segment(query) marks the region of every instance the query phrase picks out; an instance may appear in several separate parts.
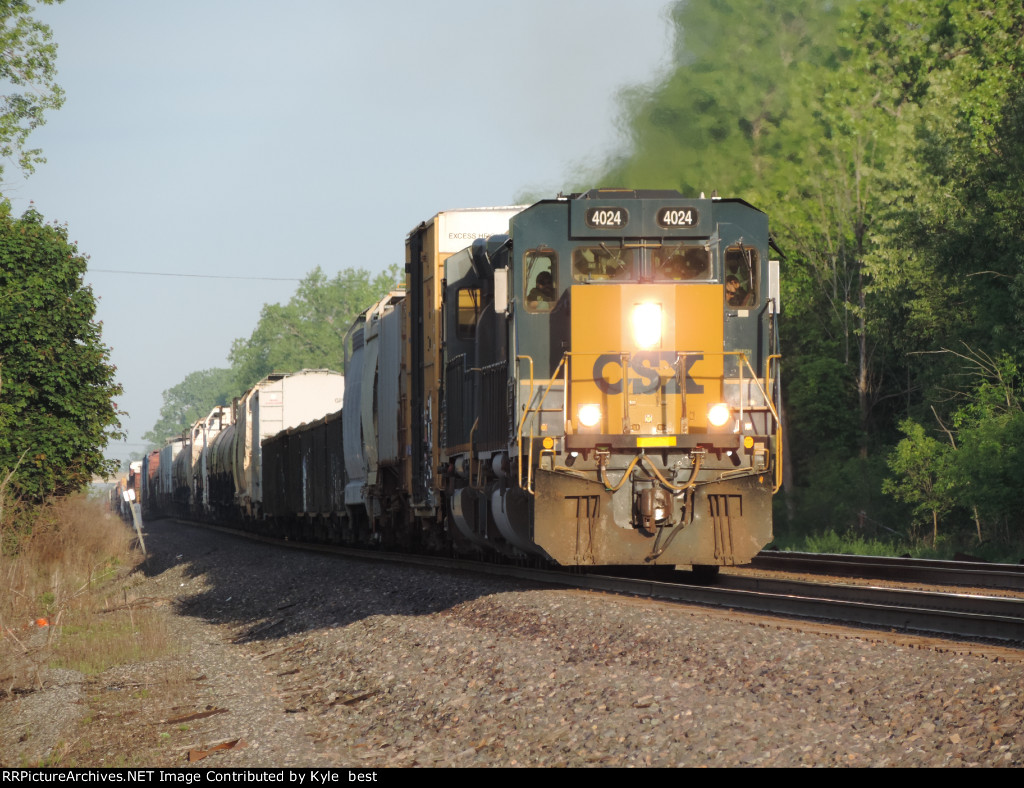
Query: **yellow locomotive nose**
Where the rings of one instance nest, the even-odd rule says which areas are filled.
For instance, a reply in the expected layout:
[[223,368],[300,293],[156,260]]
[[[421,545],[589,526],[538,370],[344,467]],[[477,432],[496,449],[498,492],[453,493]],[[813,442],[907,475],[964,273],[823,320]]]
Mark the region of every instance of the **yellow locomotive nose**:
[[720,427],[708,419],[710,406],[723,403],[723,329],[720,285],[704,284],[677,286],[663,284],[615,283],[598,286],[580,285],[571,287],[571,371],[568,419],[589,434],[597,430],[605,434],[662,436]]

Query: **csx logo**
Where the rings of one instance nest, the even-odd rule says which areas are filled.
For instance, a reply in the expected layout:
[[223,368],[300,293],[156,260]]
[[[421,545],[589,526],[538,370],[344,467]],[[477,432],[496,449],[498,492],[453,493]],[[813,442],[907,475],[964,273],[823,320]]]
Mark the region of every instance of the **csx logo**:
[[[634,353],[629,361],[631,394],[647,394],[656,392],[661,385],[662,377],[667,378],[664,389],[665,394],[680,394],[679,377],[685,378],[686,394],[699,394],[704,392],[704,386],[696,382],[690,374],[691,367],[697,362],[703,360],[703,354],[693,354],[680,357],[675,351],[651,351]],[[621,394],[623,390],[623,371],[622,357],[617,354],[603,354],[596,359],[593,369],[593,379],[600,390],[609,395]],[[671,371],[662,376],[661,371],[662,364],[667,364]],[[677,363],[682,365],[682,375],[677,374]]]

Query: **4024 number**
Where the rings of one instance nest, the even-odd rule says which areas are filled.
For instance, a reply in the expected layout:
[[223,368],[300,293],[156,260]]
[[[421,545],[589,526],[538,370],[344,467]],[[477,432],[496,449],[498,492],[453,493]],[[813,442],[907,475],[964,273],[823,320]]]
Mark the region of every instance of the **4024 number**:
[[660,209],[657,215],[657,221],[658,225],[666,229],[687,228],[696,226],[699,222],[699,214],[697,210],[689,208],[664,208]]
[[620,228],[628,224],[628,213],[625,209],[616,207],[607,207],[603,208],[592,208],[587,210],[586,217],[586,223],[589,227],[596,228]]

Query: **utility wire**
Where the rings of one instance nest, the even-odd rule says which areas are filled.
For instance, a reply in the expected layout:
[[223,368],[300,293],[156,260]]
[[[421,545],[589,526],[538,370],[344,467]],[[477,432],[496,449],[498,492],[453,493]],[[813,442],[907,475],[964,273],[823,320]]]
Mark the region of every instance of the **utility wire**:
[[287,281],[300,282],[304,280],[295,278],[261,277],[229,276],[221,275],[176,273],[129,271],[121,270],[88,268],[88,273],[106,273],[151,276],[185,277],[194,278],[207,278],[237,280],[262,281]]

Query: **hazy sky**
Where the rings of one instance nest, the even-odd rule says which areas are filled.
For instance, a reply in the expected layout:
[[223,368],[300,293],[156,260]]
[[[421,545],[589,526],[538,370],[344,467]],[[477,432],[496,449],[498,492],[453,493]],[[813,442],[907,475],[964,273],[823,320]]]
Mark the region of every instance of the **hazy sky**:
[[[157,420],[163,392],[196,370],[225,365],[232,340],[250,335],[264,303],[288,301],[298,281],[318,264],[328,275],[356,266],[375,272],[404,259],[404,235],[441,209],[510,204],[524,191],[553,197],[576,169],[621,147],[616,93],[625,86],[652,83],[668,64],[671,42],[666,0],[518,0],[514,4],[461,0],[355,3],[344,0],[177,0],[69,0],[39,13],[53,28],[66,103],[30,140],[49,160],[24,182],[10,168],[5,189],[18,216],[32,200],[46,219],[67,223],[70,236],[90,258],[89,282],[100,299],[98,315],[125,393],[117,402],[127,413],[128,441],[110,446],[108,457],[144,450],[142,437]],[[107,270],[145,272],[150,275],[112,274]],[[219,279],[209,275],[266,279]]]

